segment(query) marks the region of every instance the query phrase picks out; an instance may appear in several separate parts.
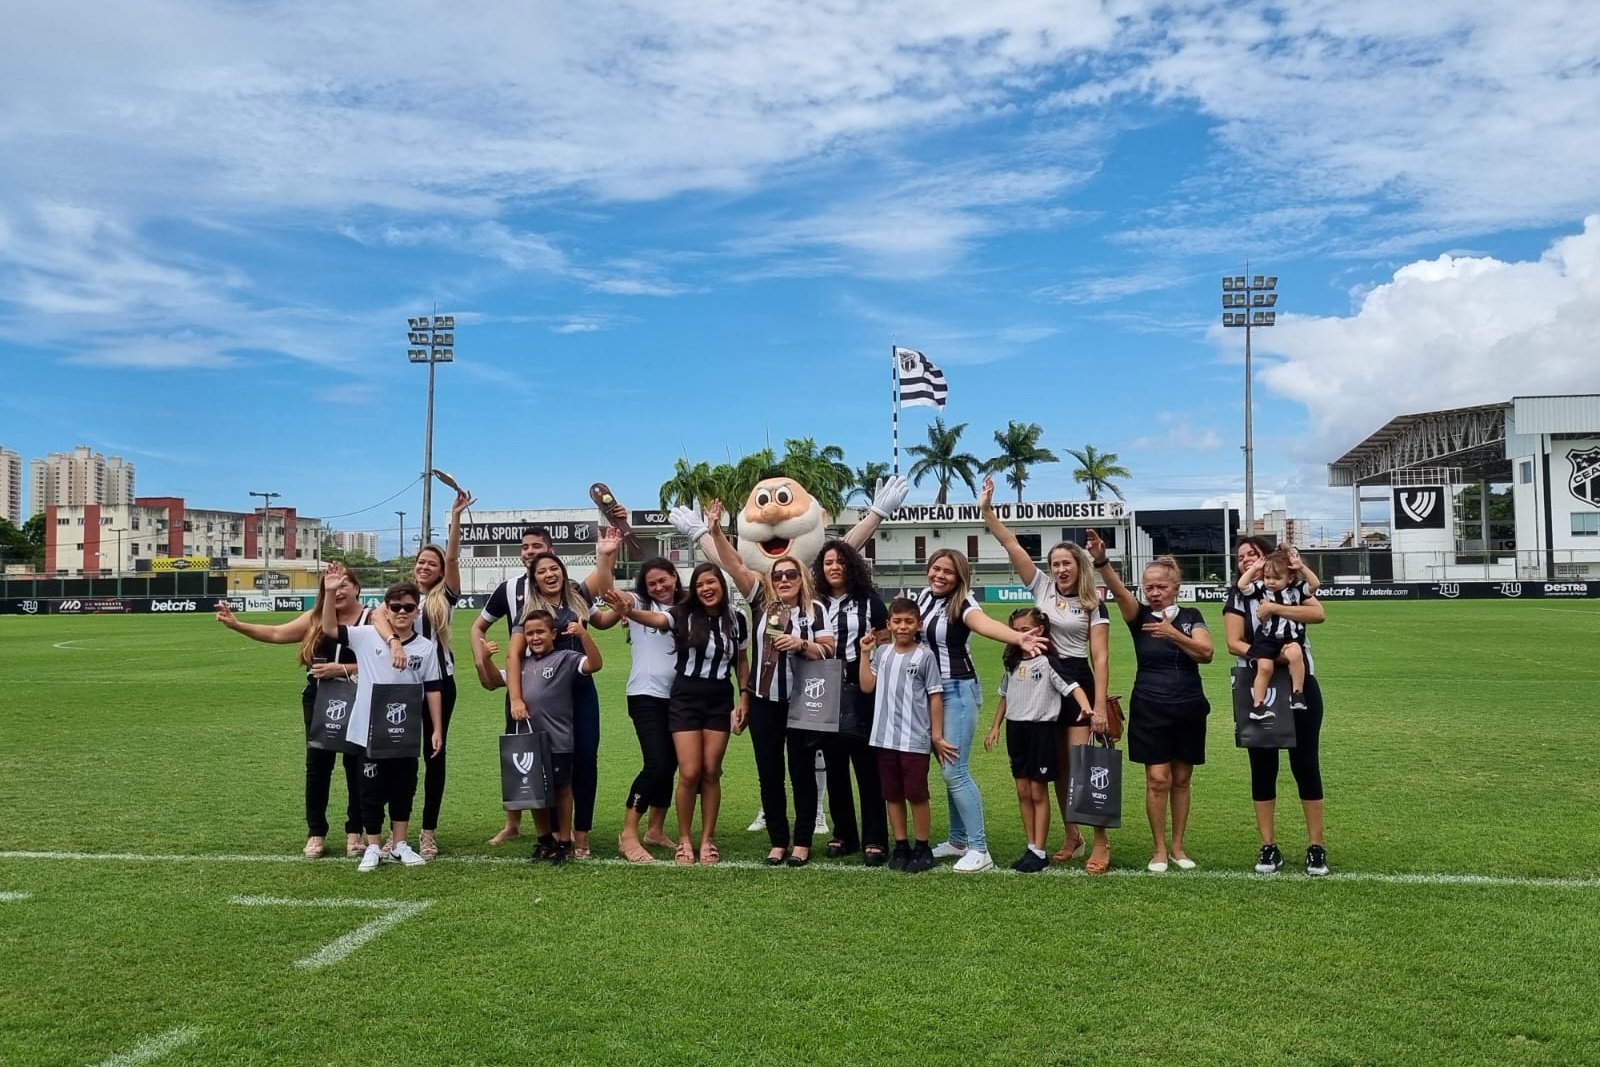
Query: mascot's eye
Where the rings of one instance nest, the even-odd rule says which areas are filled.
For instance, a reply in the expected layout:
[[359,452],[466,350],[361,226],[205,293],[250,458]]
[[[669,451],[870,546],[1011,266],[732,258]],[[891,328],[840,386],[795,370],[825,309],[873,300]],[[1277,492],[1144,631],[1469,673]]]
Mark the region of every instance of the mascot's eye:
[[779,487],[774,494],[777,503],[785,506],[793,502],[794,496],[788,487]]
[[757,491],[754,497],[754,501],[758,508],[762,508],[767,507],[771,502],[771,496],[768,490],[762,489]]

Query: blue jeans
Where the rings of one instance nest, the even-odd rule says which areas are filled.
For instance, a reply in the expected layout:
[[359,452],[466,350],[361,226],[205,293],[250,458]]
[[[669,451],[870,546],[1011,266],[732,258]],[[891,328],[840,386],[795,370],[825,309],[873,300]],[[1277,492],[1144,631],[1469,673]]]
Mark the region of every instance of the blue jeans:
[[975,737],[981,701],[980,683],[976,678],[968,679],[947,679],[943,686],[944,740],[958,747],[960,755],[953,763],[939,765],[947,787],[949,810],[949,841],[955,845],[963,845],[981,851],[988,851],[981,797],[976,783],[970,773],[969,762]]

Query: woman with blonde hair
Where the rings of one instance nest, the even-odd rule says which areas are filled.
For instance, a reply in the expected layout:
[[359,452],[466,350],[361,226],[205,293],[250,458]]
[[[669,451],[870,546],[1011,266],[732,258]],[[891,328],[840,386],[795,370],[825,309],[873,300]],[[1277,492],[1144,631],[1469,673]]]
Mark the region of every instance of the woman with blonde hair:
[[[1072,698],[1063,697],[1056,725],[1057,754],[1060,768],[1068,768],[1071,746],[1089,743],[1091,733],[1106,731],[1109,647],[1109,617],[1098,593],[1092,562],[1083,548],[1067,540],[1052,546],[1046,555],[1047,573],[1036,565],[992,507],[994,480],[989,476],[984,482],[979,503],[986,527],[1006,552],[1021,581],[1034,596],[1035,607],[1047,617],[1053,654],[1049,661],[1060,676],[1082,687],[1090,699],[1093,713],[1085,718]],[[1080,829],[1068,819],[1068,776],[1064,773],[1055,781],[1055,791],[1066,829],[1066,841],[1052,858],[1059,863],[1081,855],[1085,843]],[[1102,874],[1109,870],[1110,844],[1104,827],[1094,827],[1093,848],[1084,868],[1090,874]]]
[[[1199,665],[1212,662],[1213,641],[1200,611],[1176,603],[1181,584],[1181,569],[1172,557],[1159,557],[1146,565],[1141,579],[1146,601],[1142,605],[1125,585],[1107,558],[1105,545],[1095,530],[1089,530],[1086,538],[1091,561],[1118,605],[1133,639],[1137,668],[1129,704],[1128,759],[1145,765],[1147,815],[1153,838],[1153,855],[1146,868],[1155,873],[1165,873],[1170,861],[1186,871],[1196,866],[1183,847],[1190,806],[1193,767],[1205,762],[1206,721],[1210,708],[1204,694]],[[1172,829],[1170,851],[1166,831],[1169,806]]]
[[922,640],[934,654],[943,684],[943,738],[932,738],[936,750],[946,741],[957,751],[954,759],[939,766],[947,787],[949,806],[949,837],[932,850],[935,858],[958,857],[953,869],[960,873],[975,873],[995,866],[989,853],[980,792],[970,772],[970,762],[982,701],[981,687],[969,648],[970,635],[975,633],[1004,644],[1021,647],[1031,656],[1047,649],[1050,641],[1038,633],[1022,633],[987,615],[971,593],[971,567],[966,555],[952,549],[939,549],[927,559],[927,587],[915,597],[922,626]]
[[[826,609],[816,598],[809,567],[792,554],[775,558],[766,574],[759,574],[746,564],[721,528],[721,501],[712,501],[704,513],[720,564],[751,605],[752,664],[747,685],[731,718],[734,733],[749,724],[770,848],[765,864],[804,867],[810,860],[818,796],[815,756],[822,735],[788,728],[788,704],[793,678],[793,657],[816,661],[834,655],[834,638],[826,623]],[[784,779],[786,747],[788,772],[794,796],[795,814],[792,837]]]

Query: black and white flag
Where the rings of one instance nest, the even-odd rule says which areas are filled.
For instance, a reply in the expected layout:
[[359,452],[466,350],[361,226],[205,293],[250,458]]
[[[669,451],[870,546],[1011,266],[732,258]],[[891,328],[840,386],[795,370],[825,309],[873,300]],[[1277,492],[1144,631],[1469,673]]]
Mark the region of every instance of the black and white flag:
[[920,352],[909,348],[894,347],[894,356],[898,363],[899,403],[903,406],[928,406],[942,411],[945,407],[948,390],[944,373]]

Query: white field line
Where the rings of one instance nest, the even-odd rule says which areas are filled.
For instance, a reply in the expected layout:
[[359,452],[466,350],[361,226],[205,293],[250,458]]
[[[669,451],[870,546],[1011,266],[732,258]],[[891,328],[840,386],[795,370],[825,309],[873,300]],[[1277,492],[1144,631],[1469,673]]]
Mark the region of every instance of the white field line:
[[[1347,871],[1316,878],[1293,872],[1262,876],[1251,871],[1233,869],[1173,871],[1158,875],[1133,867],[1113,870],[1106,877],[1171,881],[1234,881],[1268,883],[1311,883],[1372,884],[1572,890],[1600,890],[1600,877],[1580,878],[1505,876],[1455,873]],[[71,861],[302,864],[334,865],[325,860],[308,860],[297,854],[156,854],[37,851],[0,851],[0,861],[27,859]],[[798,877],[810,877],[812,872],[828,875],[892,876],[886,869],[869,869],[858,863],[819,862]],[[436,858],[430,864],[526,867],[526,858],[518,856],[467,856]],[[601,858],[569,862],[573,868],[603,867],[681,870],[669,860],[648,864],[632,864],[620,858]],[[1040,875],[1047,878],[1091,878],[1080,867],[1055,866]],[[716,868],[736,870],[771,870],[759,861],[723,860]],[[929,874],[955,876],[951,868],[943,865]],[[1014,873],[999,867],[985,874],[1010,876]],[[373,906],[382,906],[379,902],[350,901]]]
[[115,1055],[101,1062],[97,1067],[136,1067],[160,1058],[201,1036],[203,1029],[196,1027],[181,1027],[142,1040],[130,1051]]
[[52,647],[58,649],[76,651],[86,651],[91,649],[78,648],[78,642],[85,639],[78,639],[53,643]]
[[267,907],[373,908],[383,910],[382,915],[329,943],[311,955],[295,961],[295,967],[311,970],[319,969],[342,960],[395,925],[422,912],[431,905],[432,901],[409,901],[344,898],[314,898],[310,899],[236,896],[230,902],[244,906]]
[[23,901],[31,898],[32,894],[28,892],[16,891],[0,891],[0,902],[9,901]]

